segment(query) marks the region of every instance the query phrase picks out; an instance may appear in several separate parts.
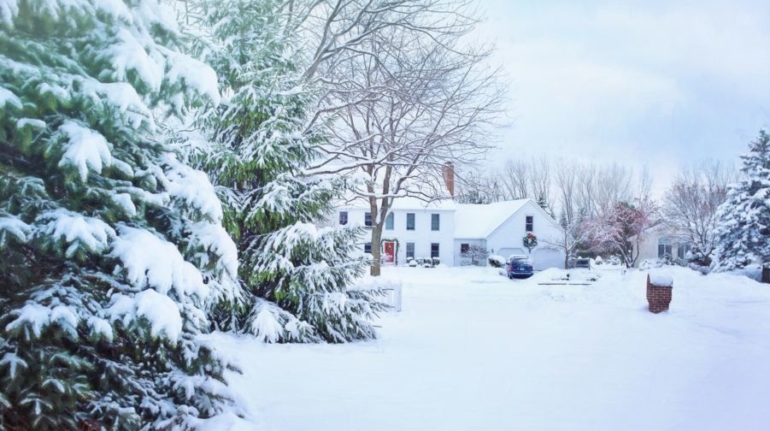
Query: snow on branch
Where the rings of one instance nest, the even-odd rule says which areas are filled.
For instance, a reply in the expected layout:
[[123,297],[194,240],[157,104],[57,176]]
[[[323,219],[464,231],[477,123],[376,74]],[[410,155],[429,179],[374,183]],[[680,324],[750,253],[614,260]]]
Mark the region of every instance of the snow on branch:
[[112,162],[112,158],[109,146],[105,138],[99,133],[76,122],[71,120],[67,120],[61,125],[59,130],[67,136],[68,140],[62,157],[59,163],[59,167],[72,167],[76,168],[82,181],[86,182],[89,169],[100,175],[104,166],[109,166]]
[[121,262],[123,271],[129,283],[137,289],[152,288],[167,296],[173,289],[179,297],[195,295],[202,300],[208,299],[209,290],[196,267],[184,259],[175,245],[146,231],[125,226],[118,227],[119,235],[115,240],[110,256],[116,258]]

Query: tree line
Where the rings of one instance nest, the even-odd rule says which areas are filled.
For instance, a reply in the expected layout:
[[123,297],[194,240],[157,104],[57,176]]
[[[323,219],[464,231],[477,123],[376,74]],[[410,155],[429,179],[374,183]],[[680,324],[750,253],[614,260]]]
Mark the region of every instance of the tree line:
[[712,262],[716,248],[717,209],[726,201],[729,186],[739,177],[731,164],[712,160],[697,161],[684,164],[658,200],[651,196],[653,179],[646,169],[636,172],[631,168],[616,163],[606,164],[540,157],[507,160],[501,168],[483,173],[472,169],[460,174],[458,201],[462,203],[481,203],[528,198],[533,199],[563,227],[564,235],[558,238],[544,238],[544,244],[565,252],[565,267],[569,260],[579,255],[585,256],[616,255],[629,267],[638,263],[640,245],[650,229],[655,228],[672,241],[692,246],[686,262],[708,267]]

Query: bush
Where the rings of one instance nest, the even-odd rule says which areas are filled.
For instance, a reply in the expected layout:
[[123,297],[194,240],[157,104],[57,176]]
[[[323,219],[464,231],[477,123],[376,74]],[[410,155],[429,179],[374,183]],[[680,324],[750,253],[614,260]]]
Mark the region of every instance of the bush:
[[488,262],[490,266],[497,268],[501,268],[505,266],[506,261],[504,257],[497,255],[490,255],[488,258]]

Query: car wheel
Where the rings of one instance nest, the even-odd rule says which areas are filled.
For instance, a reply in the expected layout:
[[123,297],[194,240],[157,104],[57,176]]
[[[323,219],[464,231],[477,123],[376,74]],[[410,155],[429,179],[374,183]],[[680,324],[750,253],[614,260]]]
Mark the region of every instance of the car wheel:
[[513,274],[509,272],[508,274],[508,278],[511,279],[515,278],[514,277],[514,275]]

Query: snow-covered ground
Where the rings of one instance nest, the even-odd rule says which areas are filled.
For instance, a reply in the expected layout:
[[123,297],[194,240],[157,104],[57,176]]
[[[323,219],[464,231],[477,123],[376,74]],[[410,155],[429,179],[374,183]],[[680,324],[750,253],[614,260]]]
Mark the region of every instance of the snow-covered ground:
[[443,430],[725,430],[770,431],[770,287],[741,277],[720,274],[704,276],[686,269],[668,269],[675,282],[671,310],[655,316],[646,310],[645,272],[605,271],[593,285],[545,286],[537,283],[553,279],[554,271],[538,274],[529,280],[511,281],[488,268],[385,268],[384,277],[403,280],[403,313],[383,315],[379,341],[338,345],[264,345],[250,339],[214,334],[217,345],[241,364],[244,375],[231,375],[231,384],[242,396],[253,417],[238,428],[277,431],[312,430]]

